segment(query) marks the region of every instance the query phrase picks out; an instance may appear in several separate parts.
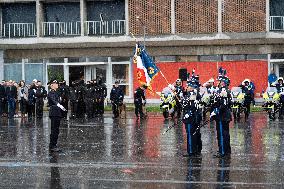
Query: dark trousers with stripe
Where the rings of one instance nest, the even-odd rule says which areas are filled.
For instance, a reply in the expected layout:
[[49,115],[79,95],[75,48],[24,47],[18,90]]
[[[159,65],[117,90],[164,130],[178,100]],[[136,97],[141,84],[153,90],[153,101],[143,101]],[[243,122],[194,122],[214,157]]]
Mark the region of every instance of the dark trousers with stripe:
[[216,120],[217,139],[218,141],[218,152],[223,155],[230,154],[231,152],[230,139],[229,126],[229,122],[227,121]]
[[[185,123],[185,125],[187,136],[187,151],[189,155],[197,154],[201,153],[202,147],[202,143],[200,130],[198,130],[196,131],[196,128],[199,126],[195,124]],[[196,132],[195,134],[194,135],[195,130]]]

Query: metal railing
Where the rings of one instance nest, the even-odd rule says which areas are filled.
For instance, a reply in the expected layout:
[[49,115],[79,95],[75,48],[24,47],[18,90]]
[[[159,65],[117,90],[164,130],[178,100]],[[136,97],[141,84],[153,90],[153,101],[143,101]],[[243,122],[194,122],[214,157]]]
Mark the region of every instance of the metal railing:
[[75,21],[77,22],[42,22],[42,31],[43,36],[67,36],[71,35],[72,36],[81,35],[81,22],[79,21]]
[[87,21],[85,22],[87,31],[86,30],[87,35],[121,35],[125,34],[125,25],[126,21],[124,20],[113,20],[111,21]]
[[2,37],[14,38],[17,37],[34,37],[37,35],[36,32],[36,24],[34,23],[4,23],[2,29]]
[[284,31],[284,16],[270,16],[270,31]]

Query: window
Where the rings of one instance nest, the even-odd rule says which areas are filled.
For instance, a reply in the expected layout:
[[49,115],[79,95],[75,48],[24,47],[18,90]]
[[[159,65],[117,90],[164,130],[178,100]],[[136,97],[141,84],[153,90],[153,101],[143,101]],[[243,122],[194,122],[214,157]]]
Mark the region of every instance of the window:
[[112,67],[112,84],[114,84],[116,80],[117,81],[118,81],[120,86],[123,90],[125,95],[128,96],[129,96],[130,89],[129,72],[129,64],[113,64]]
[[232,61],[245,60],[245,55],[223,55],[223,60],[226,61]]
[[155,62],[176,62],[176,56],[156,56],[155,58]]
[[64,63],[64,58],[60,57],[58,58],[49,58],[49,63]]
[[247,60],[267,60],[267,55],[265,54],[257,54],[253,55],[247,55]]
[[108,57],[88,57],[88,62],[108,62]]
[[200,57],[199,55],[199,60],[200,62],[215,61],[215,62],[218,61],[222,61],[222,56],[220,55],[201,55]]
[[4,79],[7,80],[13,80],[17,82],[20,82],[18,81],[22,80],[22,63],[16,63],[12,64],[4,64]]

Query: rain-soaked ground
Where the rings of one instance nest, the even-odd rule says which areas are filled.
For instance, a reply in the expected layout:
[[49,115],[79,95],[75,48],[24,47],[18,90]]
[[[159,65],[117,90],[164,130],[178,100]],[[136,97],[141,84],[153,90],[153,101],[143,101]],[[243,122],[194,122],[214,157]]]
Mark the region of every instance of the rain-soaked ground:
[[268,119],[265,113],[253,113],[247,122],[242,119],[237,123],[232,122],[230,128],[232,152],[231,159],[218,159],[211,157],[216,151],[216,132],[213,123],[201,129],[203,145],[202,157],[191,159],[182,155],[186,153],[186,140],[184,127],[179,125],[163,135],[163,132],[174,122],[170,120],[165,120],[158,114],[150,114],[147,120],[137,121],[134,115],[129,113],[126,119],[114,120],[108,112],[104,117],[88,121],[66,121],[61,125],[59,140],[59,146],[64,152],[57,155],[50,156],[48,150],[50,124],[47,115],[40,121],[29,122],[18,118],[12,120],[2,119],[0,123],[0,188],[135,188],[249,188],[284,188],[284,122],[278,120],[272,121]]

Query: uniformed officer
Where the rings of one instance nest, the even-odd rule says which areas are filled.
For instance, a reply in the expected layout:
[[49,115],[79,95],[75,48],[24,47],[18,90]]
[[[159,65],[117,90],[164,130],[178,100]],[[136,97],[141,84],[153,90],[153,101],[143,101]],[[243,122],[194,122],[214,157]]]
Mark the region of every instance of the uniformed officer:
[[105,84],[103,83],[101,78],[99,78],[97,79],[98,87],[96,93],[97,91],[97,99],[98,113],[99,115],[103,115],[104,113],[104,101],[107,95],[107,89]]
[[8,109],[9,119],[14,118],[16,107],[17,92],[17,88],[14,86],[13,81],[10,80],[7,87],[6,88],[6,96],[8,103]]
[[41,81],[37,81],[36,91],[35,95],[36,99],[36,117],[38,118],[42,118],[43,116],[44,99],[47,97],[47,90],[46,92],[44,85],[43,87]]
[[231,112],[231,94],[229,90],[228,89],[229,84],[229,80],[227,77],[223,76],[219,78],[220,82],[218,88],[219,88],[217,92],[214,96],[213,111],[211,114],[211,116],[216,122],[217,137],[218,143],[218,151],[215,157],[230,157],[231,151],[230,141],[229,126],[230,121],[232,121]]
[[145,85],[143,85],[139,87],[134,91],[134,97],[135,113],[137,118],[138,118],[140,114],[140,118],[144,118],[145,116],[143,112],[142,106],[145,106],[146,102],[145,91],[147,88],[147,86]]
[[71,113],[70,118],[73,119],[76,117],[77,107],[78,107],[78,103],[77,88],[76,90],[77,86],[77,83],[74,81],[72,81],[72,85],[70,87],[69,97],[70,103]]
[[182,106],[181,102],[183,97],[184,89],[183,85],[182,87],[182,83],[181,79],[177,79],[174,87],[175,94],[176,106],[177,117],[179,118],[181,115],[182,110]]
[[76,117],[79,118],[85,118],[85,109],[86,111],[85,104],[85,89],[84,80],[80,80],[79,82],[78,80],[77,92],[78,104],[77,109],[77,113]]
[[284,109],[284,90],[283,77],[279,77],[278,79],[278,83],[276,85],[277,91],[280,95],[280,106],[279,115],[279,119],[283,119]]
[[64,79],[60,84],[59,91],[58,89],[61,99],[62,97],[62,104],[67,111],[63,112],[63,117],[66,118],[67,118],[68,111],[69,95],[69,87],[70,86],[66,85],[66,81]]
[[47,84],[49,84],[51,89],[47,96],[48,100],[49,110],[49,117],[51,120],[51,129],[50,138],[49,151],[52,152],[60,152],[60,151],[57,146],[58,137],[59,135],[59,131],[60,121],[63,116],[62,113],[62,111],[67,111],[63,106],[61,103],[60,97],[57,91],[58,87],[58,81],[54,79]]
[[119,106],[121,106],[123,104],[124,94],[122,90],[121,89],[118,84],[120,83],[117,81],[115,81],[115,84],[112,89],[110,95],[110,99],[112,104],[112,108],[114,116],[114,118],[117,118],[119,115]]
[[3,80],[0,84],[0,117],[4,115],[2,114],[6,111],[4,111],[5,107],[6,95],[5,84],[5,80]]
[[253,100],[253,94],[252,96],[253,92],[252,91],[253,89],[251,88],[250,81],[249,79],[245,79],[239,87],[241,87],[242,91],[245,95],[244,104],[245,109],[246,107],[245,118],[247,119],[249,115],[250,111],[250,106]]
[[35,93],[36,95],[36,87],[35,83],[33,83],[29,86],[28,93],[28,104],[27,108],[28,112],[28,117],[30,121],[34,115],[35,117],[35,108],[36,98]]
[[94,113],[94,106],[93,108],[94,102],[94,97],[93,99],[94,93],[94,87],[92,86],[90,81],[87,81],[87,83],[85,91],[85,96],[84,101],[85,99],[86,110],[87,118],[91,119],[92,117],[93,119]]
[[201,113],[201,109],[200,111],[199,105],[201,98],[201,97],[197,90],[197,86],[195,82],[196,81],[189,81],[188,84],[187,88],[187,92],[182,102],[183,112],[183,122],[185,125],[185,127],[187,135],[187,151],[189,156],[197,156],[201,154],[202,147],[201,134],[199,129],[197,129],[200,124],[202,118]]

